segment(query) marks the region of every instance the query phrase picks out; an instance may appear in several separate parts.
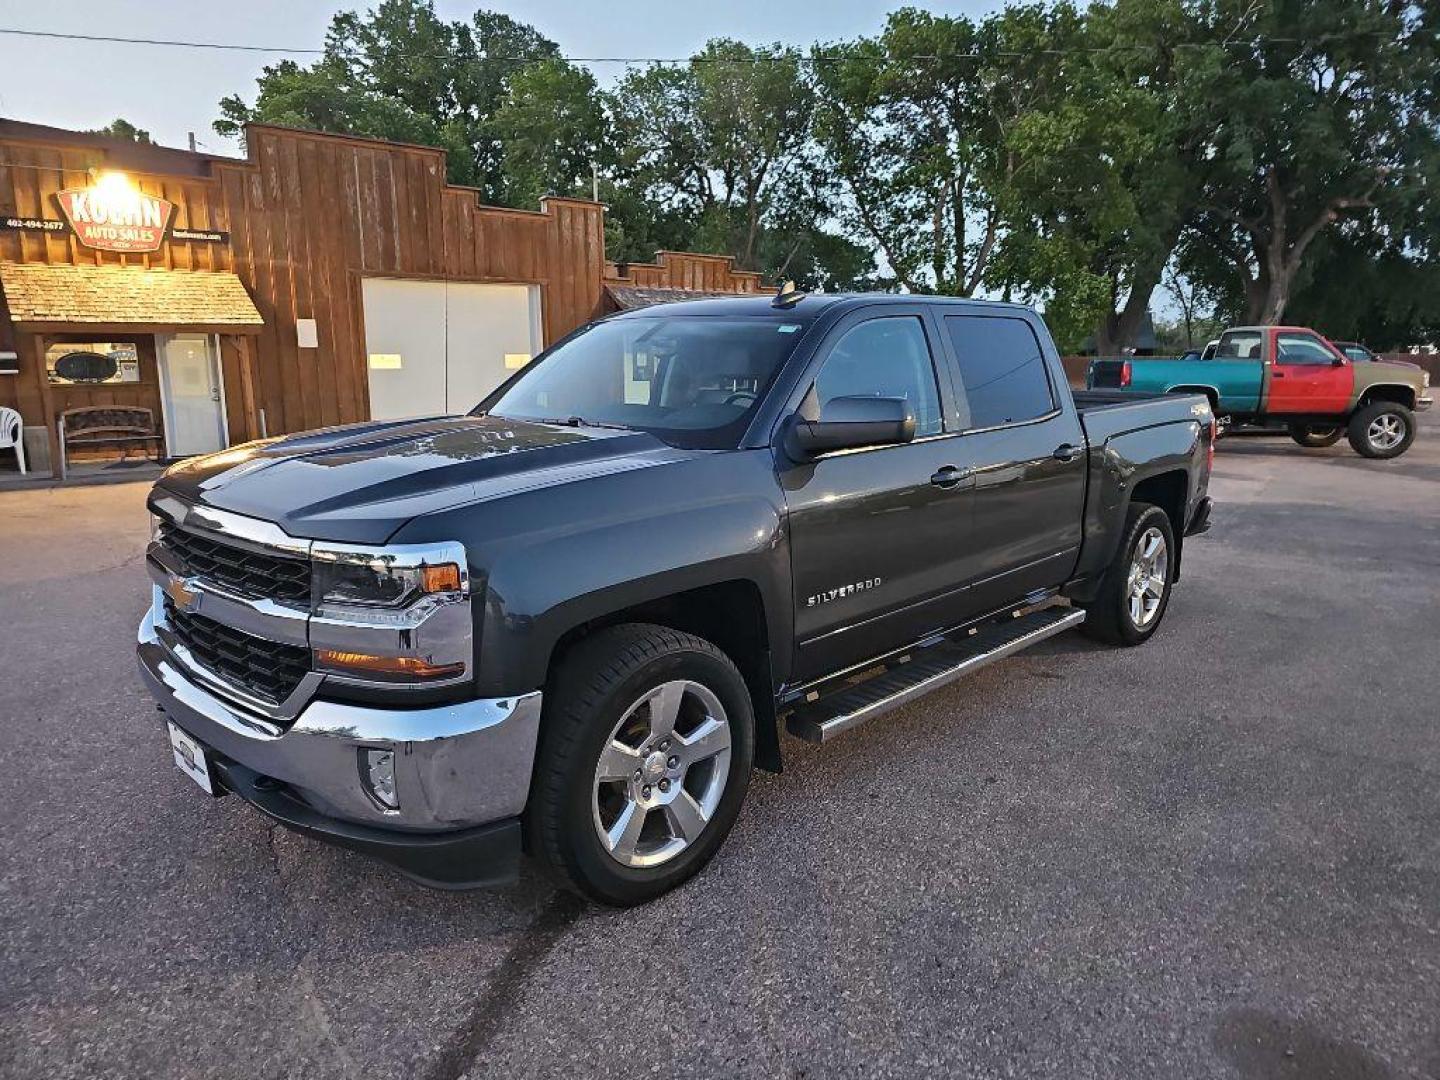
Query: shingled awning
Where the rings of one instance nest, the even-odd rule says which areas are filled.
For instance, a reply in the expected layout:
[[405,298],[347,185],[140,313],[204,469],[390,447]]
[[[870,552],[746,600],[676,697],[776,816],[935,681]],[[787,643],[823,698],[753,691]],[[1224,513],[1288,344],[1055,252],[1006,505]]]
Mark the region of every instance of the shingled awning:
[[0,266],[0,281],[12,320],[21,330],[58,330],[68,328],[181,328],[230,333],[258,333],[264,322],[243,284],[234,273],[83,265],[2,262]]
[[669,302],[717,298],[734,298],[738,296],[752,296],[757,294],[656,287],[623,286],[606,284],[606,291],[620,310],[631,310]]

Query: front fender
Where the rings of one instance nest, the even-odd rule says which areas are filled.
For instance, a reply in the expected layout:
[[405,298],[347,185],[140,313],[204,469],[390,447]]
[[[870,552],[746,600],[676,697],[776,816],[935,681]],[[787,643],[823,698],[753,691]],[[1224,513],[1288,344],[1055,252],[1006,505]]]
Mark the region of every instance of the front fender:
[[768,449],[704,454],[659,466],[534,491],[470,508],[450,529],[475,539],[466,541],[474,580],[484,592],[477,614],[477,694],[526,692],[543,686],[555,646],[567,631],[631,607],[704,586],[739,580],[752,582],[761,593],[770,641],[789,641],[792,633],[788,551],[783,510]]

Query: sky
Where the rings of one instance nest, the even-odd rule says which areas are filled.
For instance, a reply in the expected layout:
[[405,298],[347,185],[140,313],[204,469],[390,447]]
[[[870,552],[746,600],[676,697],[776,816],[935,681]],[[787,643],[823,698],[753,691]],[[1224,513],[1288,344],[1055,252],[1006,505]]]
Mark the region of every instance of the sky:
[[[190,131],[210,153],[239,153],[210,129],[222,97],[236,93],[253,102],[256,78],[264,65],[284,56],[0,36],[0,117],[75,129],[98,128],[121,116],[166,145],[184,147]],[[478,4],[438,0],[436,7],[445,19],[465,19],[480,5],[535,26],[570,56],[688,56],[711,37],[729,36],[754,44],[776,42],[802,46],[877,32],[889,10],[906,4],[945,13],[978,15],[1003,6],[990,0],[929,1],[827,0],[799,4],[776,0],[607,0],[535,0]],[[371,7],[376,0],[229,0],[48,0],[0,0],[0,28],[297,47],[320,47],[332,13]],[[603,83],[622,71],[621,65],[605,64],[592,68]]]

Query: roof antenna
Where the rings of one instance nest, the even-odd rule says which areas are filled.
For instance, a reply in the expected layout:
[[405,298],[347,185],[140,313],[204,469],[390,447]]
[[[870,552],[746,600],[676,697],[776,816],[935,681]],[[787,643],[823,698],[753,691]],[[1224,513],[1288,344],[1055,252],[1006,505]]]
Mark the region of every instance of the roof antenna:
[[806,297],[806,293],[798,290],[793,280],[786,280],[779,288],[772,302],[772,307],[780,309],[786,309],[794,307],[798,302]]

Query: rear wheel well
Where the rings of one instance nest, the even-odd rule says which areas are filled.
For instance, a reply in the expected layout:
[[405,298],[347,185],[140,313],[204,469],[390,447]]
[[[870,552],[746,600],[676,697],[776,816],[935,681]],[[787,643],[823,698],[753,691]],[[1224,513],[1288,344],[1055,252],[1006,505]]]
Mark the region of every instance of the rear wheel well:
[[624,623],[644,623],[663,626],[698,636],[714,644],[737,665],[749,688],[756,720],[756,765],[769,771],[781,771],[767,624],[763,601],[758,587],[751,581],[735,579],[651,600],[612,612],[575,627],[563,635],[553,649],[548,670],[553,672],[563,653],[602,628]]
[[1412,389],[1396,385],[1382,385],[1365,389],[1356,405],[1356,411],[1372,403],[1380,401],[1387,401],[1402,405],[1413,410],[1415,405],[1416,395]]
[[1149,477],[1136,484],[1131,495],[1131,503],[1142,502],[1156,505],[1165,511],[1170,521],[1176,544],[1175,577],[1178,581],[1185,528],[1187,523],[1185,519],[1188,496],[1189,477],[1182,469]]

